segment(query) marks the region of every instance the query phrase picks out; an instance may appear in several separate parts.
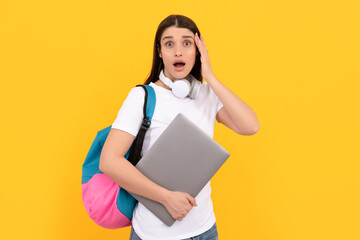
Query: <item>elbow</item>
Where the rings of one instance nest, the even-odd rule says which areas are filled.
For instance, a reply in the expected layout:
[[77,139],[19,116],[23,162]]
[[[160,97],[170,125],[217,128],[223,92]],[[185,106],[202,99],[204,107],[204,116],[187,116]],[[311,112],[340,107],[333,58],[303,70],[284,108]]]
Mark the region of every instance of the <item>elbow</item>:
[[104,165],[106,164],[104,164],[102,159],[100,157],[99,166],[99,170],[104,173],[105,173],[105,166]]
[[107,168],[108,164],[105,158],[105,157],[102,153],[101,153],[99,161],[99,170],[104,173],[107,172],[108,166]]
[[260,125],[258,124],[252,129],[254,130],[252,130],[250,135],[254,135],[255,134],[259,131],[260,127]]
[[120,156],[120,158],[112,154],[101,154],[99,161],[99,170],[104,173],[107,174],[112,172],[116,163],[116,162],[120,161],[121,163],[122,159]]
[[238,128],[235,132],[240,135],[249,135],[247,136],[253,135],[257,133],[259,131],[260,127],[259,125],[256,126],[252,128],[249,128],[246,130],[245,131]]
[[253,128],[252,135],[256,134],[259,130],[260,129],[260,125],[258,124]]

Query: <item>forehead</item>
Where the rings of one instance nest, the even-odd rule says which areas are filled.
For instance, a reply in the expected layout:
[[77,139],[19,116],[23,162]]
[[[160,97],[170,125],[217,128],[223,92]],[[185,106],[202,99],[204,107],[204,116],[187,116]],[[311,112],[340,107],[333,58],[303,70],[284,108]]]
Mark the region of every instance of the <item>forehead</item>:
[[186,28],[180,28],[173,26],[168,28],[166,28],[161,37],[161,41],[162,41],[164,37],[171,36],[174,38],[181,38],[183,36],[194,36],[194,33],[188,29]]

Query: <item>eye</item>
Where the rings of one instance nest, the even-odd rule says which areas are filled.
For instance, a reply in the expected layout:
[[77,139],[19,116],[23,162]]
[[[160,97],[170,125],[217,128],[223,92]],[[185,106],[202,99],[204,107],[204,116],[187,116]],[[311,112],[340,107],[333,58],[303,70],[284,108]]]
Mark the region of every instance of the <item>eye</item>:
[[[166,41],[165,46],[170,46],[169,43],[173,44],[172,43],[171,41],[168,42],[167,43]],[[188,46],[192,44],[191,41],[185,41],[185,43],[190,43],[186,46]]]

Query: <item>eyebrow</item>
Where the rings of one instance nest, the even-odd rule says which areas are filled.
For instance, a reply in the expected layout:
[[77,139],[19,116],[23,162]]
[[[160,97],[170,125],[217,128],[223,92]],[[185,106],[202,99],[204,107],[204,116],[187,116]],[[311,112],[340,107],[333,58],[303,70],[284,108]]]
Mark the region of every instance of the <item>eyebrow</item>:
[[[174,38],[171,36],[166,36],[161,40],[163,41],[167,38]],[[182,36],[182,38],[194,38],[191,36]]]

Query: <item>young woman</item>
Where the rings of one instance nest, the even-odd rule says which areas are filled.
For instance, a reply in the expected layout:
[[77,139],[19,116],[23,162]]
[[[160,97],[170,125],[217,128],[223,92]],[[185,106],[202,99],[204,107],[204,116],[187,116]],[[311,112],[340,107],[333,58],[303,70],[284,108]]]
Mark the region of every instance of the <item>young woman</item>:
[[[170,15],[161,22],[155,35],[153,63],[151,73],[145,83],[153,87],[156,95],[156,105],[150,128],[146,133],[141,155],[145,154],[178,113],[182,113],[194,122],[212,137],[214,129],[215,119],[237,133],[243,135],[251,135],[257,132],[259,128],[259,124],[253,110],[215,77],[210,65],[209,57],[204,40],[194,21],[182,15]],[[129,93],[121,108],[104,145],[100,159],[100,169],[127,191],[143,196],[163,204],[174,219],[178,220],[170,227],[166,225],[139,202],[136,206],[133,213],[131,234],[130,239],[159,240],[197,239],[218,240],[218,236],[211,197],[210,180],[195,198],[184,192],[171,191],[156,184],[147,178],[130,163],[124,157],[139,131],[143,117],[144,91],[141,87],[133,87]],[[198,80],[201,84],[196,98],[185,97],[181,98],[174,95],[171,88],[160,79],[161,73],[173,82],[177,79],[185,79],[190,82]],[[180,61],[184,64],[174,63]],[[208,82],[203,82],[203,78]]]

